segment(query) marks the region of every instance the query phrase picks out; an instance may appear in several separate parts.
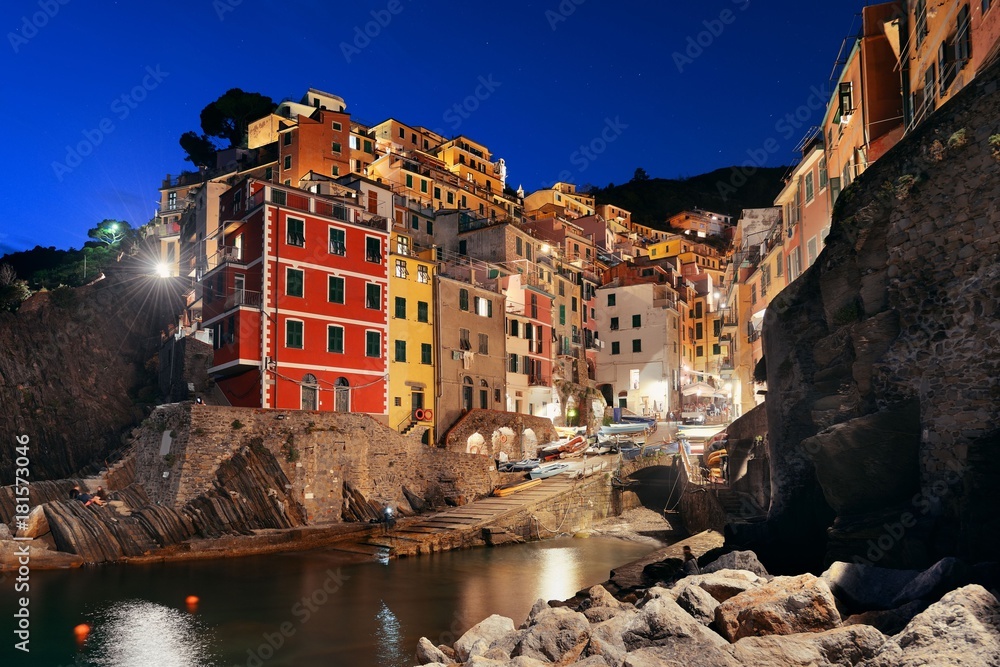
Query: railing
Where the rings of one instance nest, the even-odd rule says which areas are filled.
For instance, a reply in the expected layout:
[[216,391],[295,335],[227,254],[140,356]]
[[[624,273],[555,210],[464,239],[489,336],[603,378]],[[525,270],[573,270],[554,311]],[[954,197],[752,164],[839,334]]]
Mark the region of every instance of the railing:
[[240,306],[247,306],[257,308],[261,307],[262,301],[260,292],[245,290],[234,290],[227,297],[225,303],[225,308],[228,309]]
[[528,375],[528,382],[529,386],[549,386],[550,384],[549,378],[543,375]]
[[[343,203],[324,199],[305,193],[284,190],[272,187],[271,203],[291,209],[339,220],[382,231],[388,231],[388,218],[378,215],[363,217],[362,212]],[[265,202],[263,188],[248,199],[247,206],[247,212],[253,209]]]

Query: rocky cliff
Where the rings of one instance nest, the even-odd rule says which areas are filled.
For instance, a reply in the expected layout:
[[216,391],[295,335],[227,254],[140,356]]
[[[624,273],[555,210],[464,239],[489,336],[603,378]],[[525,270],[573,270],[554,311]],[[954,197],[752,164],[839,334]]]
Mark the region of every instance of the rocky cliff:
[[[121,444],[121,434],[145,416],[139,403],[153,401],[156,391],[143,388],[156,381],[149,364],[160,344],[160,330],[171,321],[179,304],[175,283],[143,274],[141,266],[125,263],[102,280],[80,288],[66,288],[35,294],[15,313],[0,313],[0,437],[9,444],[17,434],[30,437],[30,470],[32,480],[66,478]],[[0,447],[0,485],[13,483],[13,447]]]
[[950,554],[974,561],[995,559],[1000,547],[1000,356],[1000,78],[1000,66],[993,66],[869,169],[839,197],[826,248],[811,268],[775,298],[768,308],[763,332],[768,384],[767,410],[773,496],[765,535],[771,546],[764,560],[777,570],[816,569],[821,559],[878,562],[881,566],[918,567]]

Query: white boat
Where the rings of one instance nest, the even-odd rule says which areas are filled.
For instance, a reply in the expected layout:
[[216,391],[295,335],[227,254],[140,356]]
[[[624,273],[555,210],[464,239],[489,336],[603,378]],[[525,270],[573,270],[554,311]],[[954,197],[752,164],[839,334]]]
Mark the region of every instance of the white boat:
[[605,437],[617,435],[627,435],[641,433],[647,431],[647,425],[644,423],[620,423],[602,426],[598,434]]
[[689,439],[706,440],[723,431],[726,429],[726,425],[678,425],[678,437]]

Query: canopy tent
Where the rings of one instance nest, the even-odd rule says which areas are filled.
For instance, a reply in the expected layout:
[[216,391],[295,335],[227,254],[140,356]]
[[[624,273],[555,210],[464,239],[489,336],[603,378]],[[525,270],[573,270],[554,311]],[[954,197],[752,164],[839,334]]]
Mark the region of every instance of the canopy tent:
[[682,387],[681,390],[683,396],[689,396],[697,394],[701,396],[709,396],[716,393],[716,388],[704,382],[697,382]]

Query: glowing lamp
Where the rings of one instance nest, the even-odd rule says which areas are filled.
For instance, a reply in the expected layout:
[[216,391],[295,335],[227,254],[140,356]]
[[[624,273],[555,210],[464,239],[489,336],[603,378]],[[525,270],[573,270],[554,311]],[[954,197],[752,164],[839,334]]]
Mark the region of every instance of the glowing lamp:
[[170,270],[166,263],[158,263],[156,269],[157,275],[162,278],[166,278],[170,276]]
[[73,632],[77,642],[81,644],[86,641],[87,638],[91,629],[89,625],[85,623],[81,623],[73,628]]

